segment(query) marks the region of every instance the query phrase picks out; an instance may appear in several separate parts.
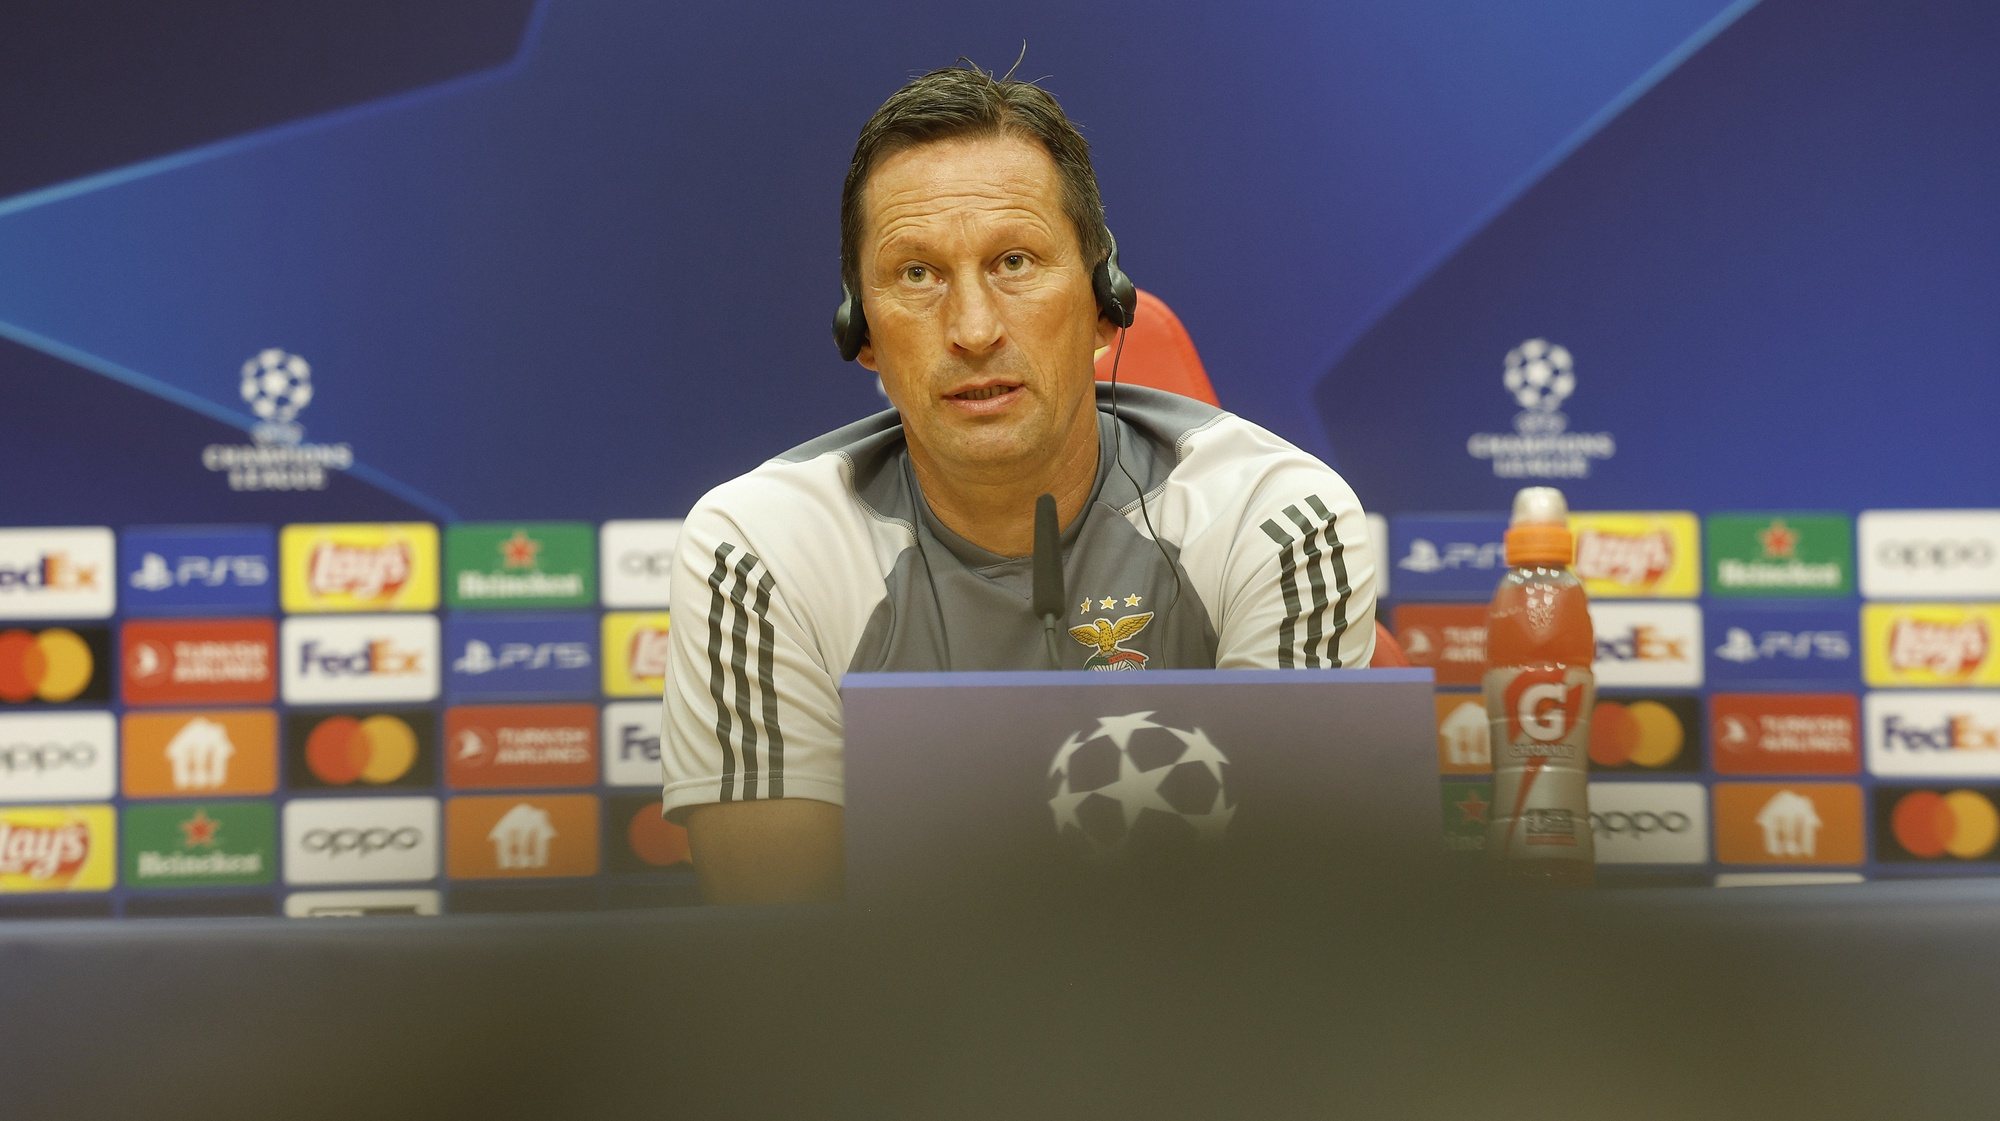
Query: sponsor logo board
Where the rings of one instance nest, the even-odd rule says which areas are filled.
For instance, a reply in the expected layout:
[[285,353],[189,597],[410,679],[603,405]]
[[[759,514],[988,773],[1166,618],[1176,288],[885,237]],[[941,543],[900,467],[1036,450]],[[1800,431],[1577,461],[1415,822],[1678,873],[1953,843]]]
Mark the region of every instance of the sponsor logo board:
[[133,706],[271,704],[277,693],[276,626],[271,619],[218,619],[214,620],[141,620],[124,623],[121,633],[123,700]]
[[112,615],[116,601],[113,531],[105,527],[0,528],[0,618],[29,620],[103,618]]
[[599,868],[599,802],[589,794],[537,795],[475,796],[452,798],[446,806],[448,870],[452,879],[533,878],[595,875]]
[[1860,513],[1857,528],[1861,594],[1868,598],[1905,598],[2000,599],[2000,510],[1871,510]]
[[1385,571],[1392,571],[1403,595],[1418,598],[1489,600],[1506,569],[1503,540],[1508,520],[1503,514],[1485,515],[1402,515],[1390,520],[1389,550],[1391,558]]
[[604,606],[615,610],[670,607],[672,564],[682,528],[681,519],[615,520],[604,523],[600,532],[601,589]]
[[1600,864],[1700,864],[1709,861],[1709,830],[1706,787],[1696,782],[1590,782],[1588,796],[1596,862]]
[[1858,700],[1851,694],[1715,694],[1710,697],[1713,766],[1720,775],[1855,774],[1860,768],[1860,713]]
[[119,583],[124,613],[134,615],[239,614],[269,614],[277,608],[277,562],[275,533],[267,529],[227,527],[201,528],[158,527],[127,530],[121,537]]
[[1485,671],[1486,639],[1486,607],[1482,604],[1398,604],[1392,611],[1393,629],[1412,665],[1433,668],[1439,686],[1476,686],[1482,683]]
[[0,802],[107,801],[114,793],[116,770],[116,727],[111,715],[103,711],[0,714]]
[[328,704],[429,701],[438,697],[440,684],[439,623],[435,616],[358,616],[349,618],[288,617],[281,626],[282,693],[287,704]]
[[132,798],[203,797],[271,794],[277,787],[277,718],[271,710],[220,710],[161,713],[127,713],[122,719],[122,766],[124,794]]
[[426,523],[288,524],[280,532],[282,605],[287,613],[429,611],[437,608],[439,544],[436,527]]
[[595,696],[600,684],[596,655],[598,623],[591,615],[517,615],[498,617],[454,617],[445,626],[446,694],[454,699],[498,699],[521,697]]
[[1726,864],[1856,864],[1864,860],[1862,789],[1853,783],[1724,783],[1717,783],[1713,790],[1717,861]]
[[601,656],[603,671],[603,692],[610,697],[660,697],[664,691],[664,677],[669,648],[670,615],[667,611],[653,612],[610,612],[603,615]]
[[284,805],[282,825],[284,840],[284,881],[288,884],[329,884],[427,881],[437,879],[440,863],[440,820],[438,799],[430,797],[292,799]]
[[116,828],[114,811],[109,805],[71,805],[65,806],[0,808],[0,893],[23,893],[104,891],[112,888],[116,874]]
[[1694,772],[1702,767],[1702,727],[1699,698],[1684,693],[1643,696],[1598,697],[1592,711],[1588,742],[1591,772],[1619,771],[1642,772]]
[[426,709],[399,709],[387,711],[362,710],[332,713],[293,713],[288,716],[286,730],[288,783],[292,789],[369,791],[382,789],[433,787],[437,778],[434,711]]
[[1856,614],[1852,608],[1816,608],[1750,609],[1714,607],[1706,613],[1708,681],[1715,687],[1799,683],[1855,685],[1860,677],[1860,640]]
[[2000,691],[1929,691],[1905,693],[1887,692],[1869,693],[1864,700],[1867,760],[1869,772],[1888,777],[2000,778]]
[[2000,863],[2000,811],[1996,811],[1996,800],[2000,800],[2000,786],[1983,785],[1975,787],[1942,788],[1877,787],[1874,791],[1874,812],[1876,859],[1892,863]]
[[1444,774],[1489,774],[1492,770],[1490,747],[1490,724],[1482,694],[1439,692],[1434,697],[1440,772]]
[[1697,517],[1690,512],[1576,512],[1569,521],[1575,540],[1574,572],[1584,581],[1587,594],[1593,598],[1693,598],[1700,590],[1699,531]]
[[597,596],[596,532],[590,524],[578,522],[476,523],[449,526],[444,532],[445,572],[443,587],[446,605],[459,609],[588,607],[595,604]]
[[1854,591],[1852,523],[1844,516],[1800,512],[1785,514],[1713,514],[1705,520],[1708,590],[1715,597],[1846,597]]
[[503,788],[589,786],[598,779],[598,713],[594,704],[567,705],[501,705],[452,707],[446,711],[444,730],[445,779],[453,788]]
[[655,872],[690,867],[690,853],[685,829],[665,819],[662,814],[663,800],[658,796],[634,795],[613,795],[605,803],[606,831],[606,872],[619,873]]
[[411,916],[435,916],[442,913],[441,893],[435,890],[421,889],[389,889],[366,891],[327,891],[297,892],[287,895],[284,902],[284,915],[294,918],[355,918]]
[[124,810],[121,823],[124,881],[129,886],[145,888],[230,886],[268,884],[275,880],[276,824],[275,808],[270,802],[181,803],[132,806]]
[[1698,688],[1703,682],[1704,657],[1702,616],[1696,605],[1683,603],[1591,603],[1589,610],[1595,635],[1596,654],[1593,668],[1600,688]]
[[1959,687],[2000,685],[2000,651],[1996,651],[1996,639],[2000,639],[2000,604],[1865,604],[1862,608],[1863,651],[1863,678],[1869,686]]
[[79,703],[83,704],[104,703],[110,699],[110,634],[105,626],[0,628],[0,707]]
[[1484,852],[1492,813],[1493,784],[1489,782],[1467,782],[1447,781],[1442,786],[1442,810],[1445,847],[1449,852]]
[[1807,873],[1803,872],[1738,872],[1734,873],[1718,873],[1714,879],[1714,885],[1719,888],[1744,887],[1800,886],[1863,883],[1866,879],[1858,872]]

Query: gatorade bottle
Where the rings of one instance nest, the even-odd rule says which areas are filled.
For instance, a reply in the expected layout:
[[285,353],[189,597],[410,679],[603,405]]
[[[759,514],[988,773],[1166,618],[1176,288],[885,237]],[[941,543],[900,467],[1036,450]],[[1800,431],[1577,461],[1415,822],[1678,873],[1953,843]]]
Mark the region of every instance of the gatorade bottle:
[[1594,634],[1581,581],[1569,570],[1574,548],[1564,496],[1555,488],[1531,487],[1518,492],[1505,542],[1508,570],[1489,605],[1484,699],[1489,720],[1494,786],[1487,849],[1506,877],[1585,887],[1594,881],[1593,833],[1588,810],[1588,723],[1594,700]]

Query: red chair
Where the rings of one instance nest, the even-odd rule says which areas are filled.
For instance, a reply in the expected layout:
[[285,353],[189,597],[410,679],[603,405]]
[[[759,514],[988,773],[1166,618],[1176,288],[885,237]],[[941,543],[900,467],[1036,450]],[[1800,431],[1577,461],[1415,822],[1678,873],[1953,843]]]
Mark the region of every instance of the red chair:
[[[1169,307],[1152,293],[1138,289],[1133,325],[1124,332],[1123,353],[1119,358],[1117,341],[1096,356],[1095,370],[1098,380],[1110,380],[1114,357],[1118,358],[1119,381],[1175,392],[1221,407],[1189,332]],[[1379,619],[1375,625],[1375,647],[1369,666],[1377,668],[1406,668],[1412,666],[1404,650]]]

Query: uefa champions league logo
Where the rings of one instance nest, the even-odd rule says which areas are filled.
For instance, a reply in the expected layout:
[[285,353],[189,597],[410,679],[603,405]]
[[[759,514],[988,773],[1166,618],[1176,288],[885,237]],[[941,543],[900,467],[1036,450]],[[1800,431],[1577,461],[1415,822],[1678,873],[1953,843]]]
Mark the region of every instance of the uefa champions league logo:
[[1229,760],[1203,730],[1177,728],[1155,722],[1150,711],[1100,718],[1092,731],[1070,735],[1056,752],[1049,771],[1050,805],[1058,834],[1081,845],[1092,856],[1109,857],[1218,839],[1224,834],[1236,808],[1227,781]]
[[1615,453],[1615,442],[1610,433],[1568,432],[1569,420],[1561,408],[1579,388],[1575,360],[1569,348],[1537,336],[1523,341],[1505,354],[1501,380],[1503,389],[1520,410],[1514,418],[1512,433],[1474,433],[1467,441],[1467,453],[1474,458],[1488,460],[1496,477],[1512,479],[1539,478],[1557,479],[1589,477],[1593,460],[1609,460]]
[[232,491],[290,491],[325,490],[333,472],[349,469],[354,463],[349,444],[305,444],[304,431],[295,418],[314,398],[311,367],[303,357],[275,347],[262,350],[243,363],[239,371],[238,394],[258,420],[250,431],[253,445],[212,444],[204,448],[202,458],[206,469],[225,475]]

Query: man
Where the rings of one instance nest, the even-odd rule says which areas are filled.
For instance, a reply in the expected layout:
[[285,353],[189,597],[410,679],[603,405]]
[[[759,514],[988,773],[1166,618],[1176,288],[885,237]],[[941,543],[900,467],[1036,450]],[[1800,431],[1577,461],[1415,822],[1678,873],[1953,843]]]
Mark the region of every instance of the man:
[[1122,287],[1085,141],[1042,89],[958,67],[916,78],[884,103],[863,129],[842,193],[842,274],[849,298],[835,327],[844,351],[878,374],[894,409],[826,435],[710,492],[687,517],[676,560],[663,748],[666,811],[686,824],[702,889],[714,901],[834,898],[840,890],[842,773],[839,681],[847,671],[1049,669],[1042,626],[1030,609],[1034,506],[1039,495],[1055,496],[1068,602],[1061,668],[1362,666],[1373,649],[1374,578],[1361,508],[1347,485],[1324,465],[1250,423],[1174,394],[1122,387],[1115,418],[1093,375],[1093,355],[1113,343],[1132,294]]

